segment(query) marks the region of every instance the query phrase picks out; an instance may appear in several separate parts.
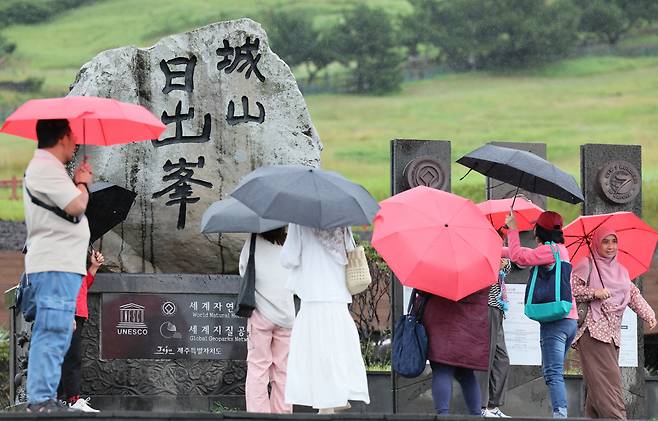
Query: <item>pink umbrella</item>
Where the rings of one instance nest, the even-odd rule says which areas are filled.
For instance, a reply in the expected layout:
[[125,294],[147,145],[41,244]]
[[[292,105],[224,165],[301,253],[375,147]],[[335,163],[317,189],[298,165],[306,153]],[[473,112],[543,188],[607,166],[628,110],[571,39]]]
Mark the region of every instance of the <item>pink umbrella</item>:
[[491,223],[496,230],[504,226],[506,218],[510,211],[514,202],[514,212],[519,230],[522,231],[530,230],[534,227],[535,221],[544,210],[530,201],[519,196],[515,203],[513,198],[490,200],[477,204],[478,207]]
[[577,218],[563,229],[565,244],[568,248],[573,266],[580,260],[591,254],[591,249],[598,246],[591,243],[595,231],[603,225],[615,229],[618,241],[618,261],[628,270],[631,280],[646,272],[650,267],[658,238],[658,233],[650,226],[643,221],[632,212],[617,212],[606,214],[582,216]]
[[422,186],[411,189],[380,202],[381,209],[375,217],[372,244],[398,278],[402,284],[456,301],[492,284],[496,281],[499,270],[502,245],[502,240],[487,219],[471,201],[459,196],[439,190]]
[[29,100],[10,115],[3,124],[0,132],[36,140],[36,121],[43,119],[67,119],[80,144],[86,144],[104,146],[147,140],[157,139],[167,127],[147,109],[139,105],[125,103],[112,99],[87,96],[69,96],[60,98]]

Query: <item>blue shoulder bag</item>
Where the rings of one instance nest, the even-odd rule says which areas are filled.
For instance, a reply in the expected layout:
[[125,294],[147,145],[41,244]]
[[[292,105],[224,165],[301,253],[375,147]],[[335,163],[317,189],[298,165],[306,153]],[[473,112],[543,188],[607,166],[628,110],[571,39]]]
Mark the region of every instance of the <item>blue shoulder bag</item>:
[[545,266],[535,266],[531,273],[528,286],[525,295],[525,305],[524,312],[527,317],[538,322],[549,322],[559,320],[565,318],[569,313],[572,307],[572,294],[570,282],[572,267],[570,263],[565,261],[561,261],[558,249],[555,243],[551,242],[546,244],[550,246],[554,256],[556,263],[547,267]]
[[408,307],[407,314],[400,317],[396,325],[392,346],[392,368],[398,374],[404,377],[414,378],[419,376],[424,370],[426,366],[428,345],[428,339],[426,331],[421,321],[425,304],[427,300],[427,296],[414,289],[412,292]]

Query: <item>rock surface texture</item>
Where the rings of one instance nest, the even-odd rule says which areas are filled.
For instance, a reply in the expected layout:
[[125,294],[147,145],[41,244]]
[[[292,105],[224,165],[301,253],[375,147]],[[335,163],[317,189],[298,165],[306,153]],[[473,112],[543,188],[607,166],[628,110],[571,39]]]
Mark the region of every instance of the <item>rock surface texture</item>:
[[97,179],[114,183],[135,191],[138,195],[126,221],[104,236],[100,244],[109,268],[125,272],[154,272],[228,273],[236,270],[236,261],[245,236],[222,234],[203,235],[199,233],[200,216],[211,203],[227,196],[244,175],[260,165],[293,163],[319,167],[322,146],[296,82],[288,66],[269,48],[267,35],[259,24],[249,19],[214,23],[193,31],[164,38],[150,48],[125,47],[102,52],[81,68],[70,94],[107,97],[146,106],[168,126],[159,140],[107,147],[86,147]]

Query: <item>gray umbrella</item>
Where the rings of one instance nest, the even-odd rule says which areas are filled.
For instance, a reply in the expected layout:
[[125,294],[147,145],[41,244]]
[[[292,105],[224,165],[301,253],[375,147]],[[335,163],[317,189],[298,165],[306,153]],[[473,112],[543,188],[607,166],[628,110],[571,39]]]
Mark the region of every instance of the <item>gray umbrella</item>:
[[230,197],[213,203],[203,214],[200,227],[202,233],[261,233],[285,226],[287,223],[285,222],[260,218],[256,213],[234,198]]
[[230,197],[213,203],[203,214],[201,224],[201,233],[251,233],[248,262],[238,295],[236,314],[242,317],[250,317],[256,307],[255,296],[255,262],[254,257],[256,245],[256,233],[261,233],[286,226],[286,222],[272,220],[261,218],[253,211],[235,199]]
[[346,179],[338,173],[297,165],[279,165],[258,168],[248,175],[231,194],[262,217],[285,221],[311,227],[325,229],[355,225],[370,224],[380,206],[365,188]]
[[583,194],[574,177],[564,172],[548,161],[530,152],[487,144],[463,156],[457,162],[469,168],[491,178],[519,187],[531,192],[540,194],[574,204],[584,201]]

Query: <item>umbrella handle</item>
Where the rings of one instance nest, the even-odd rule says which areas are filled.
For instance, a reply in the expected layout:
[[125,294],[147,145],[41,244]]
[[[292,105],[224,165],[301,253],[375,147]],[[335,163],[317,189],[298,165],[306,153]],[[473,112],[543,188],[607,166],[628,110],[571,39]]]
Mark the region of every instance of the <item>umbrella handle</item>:
[[513,211],[514,205],[517,197],[519,193],[521,183],[523,178],[524,172],[521,172],[521,174],[519,180],[519,181],[516,187],[517,187],[515,192],[511,206],[511,211]]
[[597,270],[597,273],[602,286],[605,288],[605,285],[602,279],[599,269],[598,265],[597,260],[592,250],[591,245],[589,239],[586,239],[586,243],[595,266]]
[[82,132],[83,140],[83,163],[87,163],[88,159],[88,155],[86,153],[86,141],[85,130],[86,132],[85,125],[85,119],[83,119],[83,134]]
[[466,174],[459,179],[459,181],[463,180],[473,169],[474,168],[469,168],[469,169]]

